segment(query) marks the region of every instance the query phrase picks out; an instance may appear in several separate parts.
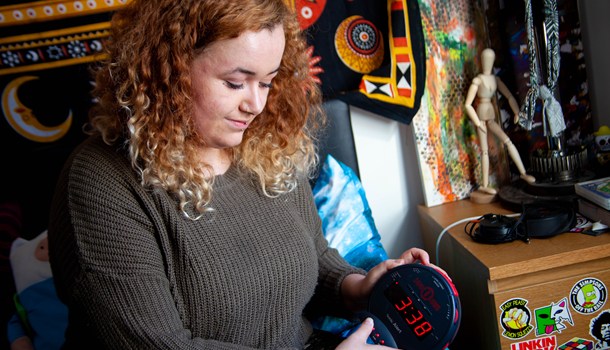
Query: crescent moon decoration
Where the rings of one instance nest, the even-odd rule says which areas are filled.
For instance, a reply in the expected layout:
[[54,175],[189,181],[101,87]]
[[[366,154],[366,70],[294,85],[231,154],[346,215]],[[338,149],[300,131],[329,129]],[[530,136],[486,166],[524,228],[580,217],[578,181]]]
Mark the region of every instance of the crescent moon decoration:
[[383,61],[384,53],[384,47],[382,33],[377,29],[373,23],[359,16],[351,16],[344,20],[336,30],[335,37],[336,52],[344,64],[351,69],[359,73],[367,74],[380,67]]
[[27,139],[37,142],[44,143],[52,142],[60,139],[67,133],[71,126],[73,118],[71,109],[68,115],[64,122],[59,125],[51,127],[42,125],[33,113],[31,109],[28,108],[19,100],[17,92],[19,87],[26,82],[39,78],[32,76],[22,76],[11,81],[5,88],[2,94],[2,111],[7,121],[16,132]]

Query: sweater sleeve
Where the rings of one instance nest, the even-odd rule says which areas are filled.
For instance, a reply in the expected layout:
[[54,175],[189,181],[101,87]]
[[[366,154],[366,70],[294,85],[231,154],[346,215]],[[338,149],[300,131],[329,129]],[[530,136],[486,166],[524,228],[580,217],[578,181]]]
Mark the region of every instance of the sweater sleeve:
[[316,314],[345,315],[349,312],[343,307],[344,303],[341,294],[341,285],[345,277],[350,274],[367,274],[364,270],[351,265],[341,256],[337,250],[329,246],[327,241],[323,234],[321,221],[316,208],[311,187],[305,182],[300,182],[298,186],[297,193],[301,201],[301,210],[306,221],[310,224],[318,255],[319,267],[319,271],[318,286],[315,294],[308,308],[308,312]]
[[161,254],[159,237],[153,233],[164,228],[155,226],[153,218],[148,217],[154,210],[147,211],[145,207],[155,205],[134,177],[129,175],[131,169],[126,161],[110,151],[88,153],[84,153],[69,162],[58,184],[49,229],[50,257],[59,297],[69,306],[71,320],[67,335],[67,348],[94,348],[96,344],[103,344],[105,349],[251,349],[246,347],[193,337],[188,327],[182,320],[174,298],[173,285],[165,272],[170,261]]

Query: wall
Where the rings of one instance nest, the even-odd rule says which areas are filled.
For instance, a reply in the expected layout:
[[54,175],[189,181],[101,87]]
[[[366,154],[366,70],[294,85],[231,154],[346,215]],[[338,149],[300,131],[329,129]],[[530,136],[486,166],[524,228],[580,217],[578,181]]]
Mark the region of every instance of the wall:
[[610,33],[610,21],[607,19],[610,14],[610,1],[606,0],[579,0],[578,4],[587,69],[587,75],[595,130],[602,125],[606,125],[610,126],[610,100],[609,96],[610,86],[610,67],[607,62],[610,62],[610,46],[608,40],[608,33]]
[[411,247],[423,247],[417,205],[423,203],[423,192],[416,153],[412,127],[355,107],[350,107],[353,130],[358,158],[360,177],[368,199],[376,225],[380,233],[382,243],[391,258],[397,258],[405,250]]

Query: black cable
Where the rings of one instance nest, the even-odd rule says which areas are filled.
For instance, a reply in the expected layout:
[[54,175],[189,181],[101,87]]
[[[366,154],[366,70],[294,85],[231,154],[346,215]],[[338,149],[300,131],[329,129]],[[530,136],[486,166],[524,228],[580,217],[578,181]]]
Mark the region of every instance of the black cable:
[[481,243],[494,244],[509,242],[520,239],[528,243],[529,239],[527,234],[523,229],[522,221],[523,215],[518,220],[507,216],[495,214],[485,214],[478,219],[468,222],[465,227],[465,232],[474,240]]

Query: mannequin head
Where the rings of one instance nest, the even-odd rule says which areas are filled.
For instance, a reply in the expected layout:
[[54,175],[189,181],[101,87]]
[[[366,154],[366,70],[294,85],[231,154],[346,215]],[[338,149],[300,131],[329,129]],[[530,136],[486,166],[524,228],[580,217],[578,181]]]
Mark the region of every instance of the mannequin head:
[[484,74],[491,74],[492,72],[493,67],[495,59],[495,53],[493,49],[487,48],[482,51],[481,56],[481,62],[482,70]]

